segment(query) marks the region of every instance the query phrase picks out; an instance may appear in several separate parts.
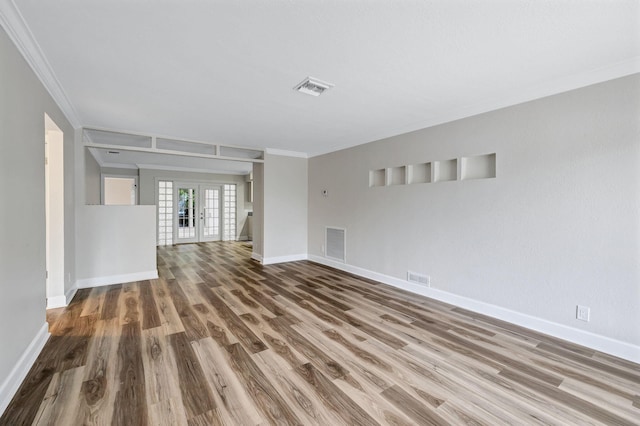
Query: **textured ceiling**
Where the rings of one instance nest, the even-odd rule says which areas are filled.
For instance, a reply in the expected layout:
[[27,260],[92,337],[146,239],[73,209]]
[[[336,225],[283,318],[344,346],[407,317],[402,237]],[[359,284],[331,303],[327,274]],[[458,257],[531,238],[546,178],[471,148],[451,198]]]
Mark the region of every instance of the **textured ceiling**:
[[[254,0],[188,1],[13,0],[83,125],[243,146],[280,149],[315,154],[328,152],[640,71],[640,1],[555,0],[447,1]],[[336,86],[318,98],[298,93],[291,89],[308,75],[330,82]]]

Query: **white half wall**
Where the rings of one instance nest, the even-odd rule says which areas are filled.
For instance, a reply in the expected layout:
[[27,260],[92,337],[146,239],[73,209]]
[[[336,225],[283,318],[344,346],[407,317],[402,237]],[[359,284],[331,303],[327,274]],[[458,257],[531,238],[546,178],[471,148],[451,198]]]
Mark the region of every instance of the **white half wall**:
[[77,287],[82,288],[148,279],[157,278],[156,245],[156,215],[155,206],[80,206],[77,213]]
[[[640,74],[615,80],[309,159],[309,258],[323,258],[324,226],[346,227],[346,266],[406,282],[407,270],[431,276],[431,291],[477,302],[477,306],[490,306],[607,339],[640,349],[640,176]],[[458,165],[457,180],[432,183],[370,186],[370,171],[449,159],[491,153],[496,153],[496,178],[460,181],[461,170]],[[591,307],[590,323],[575,319],[577,304]],[[402,183],[402,177],[394,175],[394,183]]]

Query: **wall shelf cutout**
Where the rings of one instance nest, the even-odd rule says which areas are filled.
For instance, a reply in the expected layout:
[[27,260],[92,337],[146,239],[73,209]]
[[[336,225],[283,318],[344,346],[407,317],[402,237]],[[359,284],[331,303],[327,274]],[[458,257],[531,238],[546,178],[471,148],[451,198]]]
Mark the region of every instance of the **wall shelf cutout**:
[[467,157],[462,157],[461,162],[461,179],[466,180],[477,179],[496,178],[496,153]]
[[438,182],[496,178],[496,153],[468,156],[446,160],[434,161],[385,168],[373,170],[369,170],[369,187],[382,187],[419,184]]
[[434,167],[433,174],[434,178],[434,182],[451,181],[455,181],[457,178],[457,159],[452,159],[450,160],[436,161],[433,163]]
[[428,183],[431,182],[431,163],[423,163],[411,165],[407,167],[407,182],[410,184]]
[[406,182],[406,175],[405,166],[400,166],[398,167],[394,167],[387,169],[388,174],[389,178],[387,182],[388,185],[404,185]]
[[369,174],[369,185],[370,187],[374,187],[385,186],[386,182],[386,170],[384,169],[380,169],[376,170],[371,170]]

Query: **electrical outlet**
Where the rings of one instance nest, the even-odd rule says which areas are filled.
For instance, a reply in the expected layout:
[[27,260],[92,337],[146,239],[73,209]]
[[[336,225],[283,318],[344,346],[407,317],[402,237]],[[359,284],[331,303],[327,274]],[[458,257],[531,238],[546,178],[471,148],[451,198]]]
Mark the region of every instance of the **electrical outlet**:
[[577,305],[576,313],[576,317],[577,319],[582,321],[589,322],[590,320],[590,308],[585,306]]
[[325,247],[323,244],[321,247],[321,251],[324,255],[325,251]]

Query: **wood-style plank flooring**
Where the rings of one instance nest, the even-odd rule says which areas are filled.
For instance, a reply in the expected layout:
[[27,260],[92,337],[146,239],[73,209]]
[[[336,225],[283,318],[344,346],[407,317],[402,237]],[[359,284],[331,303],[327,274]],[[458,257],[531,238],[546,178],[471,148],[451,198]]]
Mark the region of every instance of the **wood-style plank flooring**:
[[55,425],[256,425],[277,424],[297,425],[518,424],[640,424],[640,365],[620,359],[506,323],[309,262],[262,266],[249,259],[250,247],[243,243],[224,242],[163,247],[158,250],[159,279],[77,291],[74,301],[51,321],[52,336],[0,421],[2,425],[50,424]]

